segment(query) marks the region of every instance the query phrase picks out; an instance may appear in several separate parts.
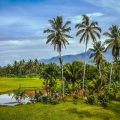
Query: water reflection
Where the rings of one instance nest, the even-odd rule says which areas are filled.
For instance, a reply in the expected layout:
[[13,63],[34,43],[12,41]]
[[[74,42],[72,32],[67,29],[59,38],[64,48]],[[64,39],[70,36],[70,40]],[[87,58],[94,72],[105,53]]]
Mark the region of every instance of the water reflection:
[[[16,101],[15,97],[12,97],[15,95],[11,94],[4,94],[0,95],[0,105],[7,106],[14,106],[19,104],[18,101]],[[30,102],[30,98],[28,97],[27,97],[21,100],[22,105],[23,104],[27,104],[26,103]]]

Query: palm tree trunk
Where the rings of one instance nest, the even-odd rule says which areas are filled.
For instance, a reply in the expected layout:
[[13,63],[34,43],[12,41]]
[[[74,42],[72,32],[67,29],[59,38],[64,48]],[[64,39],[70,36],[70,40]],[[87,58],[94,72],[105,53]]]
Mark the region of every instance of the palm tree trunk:
[[101,67],[99,63],[99,71],[100,79],[102,76],[101,71]]
[[102,81],[101,76],[102,78],[101,69],[101,65],[99,63],[99,74],[101,82],[101,88],[102,86]]
[[62,95],[64,99],[64,85],[63,72],[63,65],[61,52],[59,52],[60,58],[59,58],[61,69],[61,73],[62,85]]
[[109,90],[110,88],[110,87],[112,80],[112,72],[113,68],[113,64],[112,62],[110,73],[109,86]]
[[[84,65],[83,78],[82,88],[83,92],[82,90],[83,94],[83,97],[85,93],[84,89],[85,85],[85,79],[86,67],[86,55],[85,56]],[[87,46],[86,44],[85,53],[86,54],[87,50]]]
[[47,94],[48,97],[48,80],[46,80],[46,84],[45,87]]

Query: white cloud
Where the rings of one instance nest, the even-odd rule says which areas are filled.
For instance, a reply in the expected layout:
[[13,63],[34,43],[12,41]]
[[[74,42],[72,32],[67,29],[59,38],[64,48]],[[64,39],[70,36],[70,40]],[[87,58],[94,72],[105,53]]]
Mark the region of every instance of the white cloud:
[[92,17],[100,17],[104,15],[103,13],[97,12],[95,13],[90,13],[86,14],[87,16]]
[[[78,16],[70,17],[69,16],[69,20],[70,18],[73,23],[78,23],[82,21],[82,15],[76,15]],[[104,14],[100,12],[97,12],[93,13],[87,13],[86,15],[92,18],[99,17],[103,16]]]
[[46,39],[37,39],[33,40],[32,38],[32,40],[24,39],[22,40],[10,40],[0,41],[0,46],[3,46],[1,47],[6,46],[17,46],[15,47],[22,46],[20,47],[25,46],[33,46],[41,44],[39,45],[41,45],[45,43]]

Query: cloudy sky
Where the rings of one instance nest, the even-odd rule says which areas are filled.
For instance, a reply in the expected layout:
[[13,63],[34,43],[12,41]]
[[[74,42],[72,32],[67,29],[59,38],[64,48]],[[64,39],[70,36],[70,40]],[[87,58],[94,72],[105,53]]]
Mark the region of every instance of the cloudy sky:
[[[48,20],[57,16],[58,15],[64,16],[64,20],[71,20],[72,22],[71,26],[72,28],[71,35],[74,36],[76,31],[74,28],[75,24],[81,21],[81,15],[86,14],[93,20],[94,20],[98,21],[100,26],[103,28],[103,32],[107,30],[112,24],[120,24],[120,0],[0,0],[0,65],[5,65],[9,63],[13,63],[14,60],[26,59],[24,60],[39,58],[37,59],[45,58],[49,58],[57,55],[57,52],[54,52],[53,47],[49,45],[46,45],[46,35],[43,34],[43,30],[49,27]],[[63,50],[63,55],[70,54],[75,54],[80,53],[84,51],[84,46],[83,44],[79,44],[79,38],[73,37],[75,38],[70,40],[70,44],[67,48]],[[102,37],[101,40],[104,41],[104,37]],[[89,47],[91,47],[91,43],[89,43]]]

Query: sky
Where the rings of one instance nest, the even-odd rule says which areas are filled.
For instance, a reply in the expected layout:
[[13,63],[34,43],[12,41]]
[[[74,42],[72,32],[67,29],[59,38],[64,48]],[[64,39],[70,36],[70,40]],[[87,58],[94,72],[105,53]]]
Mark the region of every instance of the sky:
[[[109,27],[113,24],[115,24],[120,25],[120,0],[0,0],[0,64],[1,66],[6,65],[10,63],[12,63],[16,60],[26,59],[24,60],[35,59],[50,58],[59,54],[55,51],[54,52],[53,46],[46,44],[47,36],[42,32],[47,28],[49,28],[49,25],[48,20],[56,17],[57,16],[63,16],[64,21],[69,20],[73,23],[71,23],[72,30],[70,34],[75,38],[70,39],[70,44],[71,45],[67,46],[67,49],[63,49],[63,55],[74,54],[76,54],[84,52],[85,45],[79,43],[79,37],[75,37],[76,31],[78,31],[74,28],[75,24],[81,22],[82,17],[80,16],[84,14],[85,14],[89,16],[91,20],[93,20],[98,21],[99,25],[103,29],[102,33],[108,30]],[[90,42],[89,41],[88,47],[92,47],[92,43]],[[104,43],[105,37],[101,37],[100,41],[101,39]]]

